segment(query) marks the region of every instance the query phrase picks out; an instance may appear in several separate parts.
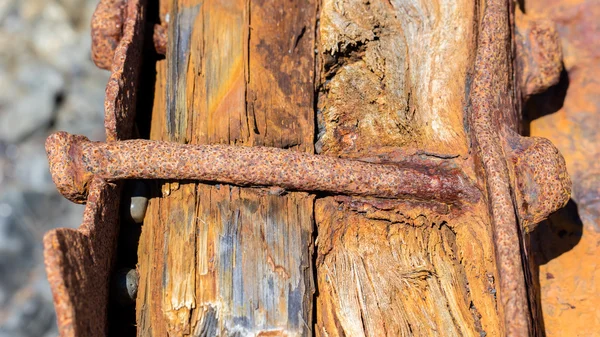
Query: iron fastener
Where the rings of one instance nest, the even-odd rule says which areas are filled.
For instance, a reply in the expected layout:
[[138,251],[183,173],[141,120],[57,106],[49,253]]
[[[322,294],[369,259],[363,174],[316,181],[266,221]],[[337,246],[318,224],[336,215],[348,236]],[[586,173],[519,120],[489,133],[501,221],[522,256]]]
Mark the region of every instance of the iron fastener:
[[478,200],[480,192],[459,170],[430,165],[377,164],[320,155],[315,155],[274,148],[219,145],[190,145],[148,140],[133,140],[105,143],[89,141],[86,137],[57,132],[47,139],[46,146],[52,177],[59,191],[68,199],[77,203],[85,203],[87,196],[87,188],[93,176],[108,180],[133,179],[175,179],[225,183],[246,186],[278,186],[289,190],[306,191],[319,191],[339,194],[388,198],[405,198],[456,203]]

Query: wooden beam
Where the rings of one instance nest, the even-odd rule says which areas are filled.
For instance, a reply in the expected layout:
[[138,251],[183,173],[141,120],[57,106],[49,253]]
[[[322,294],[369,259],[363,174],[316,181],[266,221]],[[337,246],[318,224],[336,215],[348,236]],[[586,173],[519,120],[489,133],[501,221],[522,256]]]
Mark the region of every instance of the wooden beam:
[[[308,335],[312,329],[312,299],[314,291],[312,268],[314,196],[304,193],[286,193],[280,190],[188,183],[162,182],[158,188],[160,196],[150,201],[138,249],[140,282],[136,309],[139,336],[231,335],[238,333],[262,335]],[[314,134],[313,92],[316,1],[196,1],[173,0],[161,2],[161,19],[169,18],[167,59],[157,64],[157,78],[150,138],[196,144],[231,144],[241,146],[265,145],[312,153]]]
[[[318,107],[319,133],[317,150],[324,154],[352,158],[377,158],[385,163],[412,156],[429,157],[443,165],[459,167],[475,182],[481,179],[475,164],[466,115],[469,83],[477,49],[478,1],[436,1],[392,2],[380,0],[366,2],[323,0],[319,33],[320,86]],[[318,228],[317,280],[318,284],[316,336],[504,336],[502,308],[497,301],[498,279],[491,222],[486,201],[456,209],[428,203],[412,202],[380,202],[358,198],[327,197],[316,200],[315,217]]]

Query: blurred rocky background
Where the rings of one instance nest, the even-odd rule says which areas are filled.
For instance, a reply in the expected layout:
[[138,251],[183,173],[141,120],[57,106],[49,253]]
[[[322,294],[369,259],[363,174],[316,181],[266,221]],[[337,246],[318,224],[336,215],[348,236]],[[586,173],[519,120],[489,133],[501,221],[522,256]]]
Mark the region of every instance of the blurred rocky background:
[[98,0],[0,0],[0,337],[57,336],[57,331],[51,293],[46,279],[42,253],[42,237],[47,230],[56,227],[77,227],[82,219],[83,207],[69,202],[57,193],[49,175],[43,142],[49,133],[58,130],[84,135],[95,140],[104,140],[103,109],[104,90],[109,73],[93,66],[90,54],[90,20]]

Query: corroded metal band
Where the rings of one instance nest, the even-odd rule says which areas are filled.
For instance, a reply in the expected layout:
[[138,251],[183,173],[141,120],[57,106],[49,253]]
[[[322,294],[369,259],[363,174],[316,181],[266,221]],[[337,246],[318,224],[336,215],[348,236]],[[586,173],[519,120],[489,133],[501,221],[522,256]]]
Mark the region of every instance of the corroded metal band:
[[84,200],[86,182],[94,175],[108,180],[119,179],[186,179],[243,185],[277,186],[292,190],[329,192],[339,194],[393,198],[432,200],[456,204],[465,201],[476,201],[480,193],[458,169],[449,169],[431,165],[427,166],[414,164],[377,164],[265,147],[245,147],[222,145],[188,145],[157,141],[135,140],[105,143],[92,142],[80,136],[58,133],[50,136],[46,144],[53,177],[59,189],[68,199]]
[[509,13],[510,3],[505,0],[486,0],[484,14],[481,24],[473,81],[470,97],[471,107],[469,119],[482,165],[488,178],[486,182],[494,233],[494,242],[499,270],[500,292],[499,296],[502,306],[506,335],[513,337],[529,337],[529,309],[520,246],[520,237],[511,190],[507,162],[504,156],[501,139],[499,134],[500,124],[512,122],[512,120],[500,120],[494,117],[500,111],[511,111],[515,109],[510,91],[510,85],[512,70],[509,65],[510,38]]

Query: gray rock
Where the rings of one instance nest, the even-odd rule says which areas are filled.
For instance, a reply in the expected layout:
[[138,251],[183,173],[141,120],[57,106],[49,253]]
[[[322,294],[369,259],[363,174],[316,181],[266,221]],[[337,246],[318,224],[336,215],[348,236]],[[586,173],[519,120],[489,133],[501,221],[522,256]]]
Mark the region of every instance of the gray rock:
[[[0,86],[0,93],[4,87],[13,86],[6,91],[10,94],[1,94],[0,99],[0,140],[7,142],[14,143],[25,138],[40,128],[47,128],[52,119],[56,100],[64,85],[63,75],[55,69],[46,65],[33,62],[18,65],[14,72],[8,74],[7,79],[12,81],[9,85],[5,80]],[[15,96],[20,98],[15,100]]]
[[105,88],[109,73],[94,67],[90,55],[90,19],[98,0],[0,0],[0,337],[57,336],[57,330],[51,292],[45,276],[42,239],[47,230],[58,227],[76,227],[80,225],[84,208],[66,200],[57,192],[50,178],[43,141],[51,131],[61,130],[84,135],[96,140],[104,139],[103,116],[103,104]]
[[52,181],[46,156],[44,145],[44,137],[33,137],[26,142],[22,143],[19,147],[18,154],[13,162],[14,168],[14,177],[13,184],[18,184],[19,188],[24,191],[31,191],[50,194],[53,194],[56,190],[55,186]]
[[66,90],[64,100],[58,110],[56,116],[54,129],[59,130],[67,130],[71,133],[84,135],[93,140],[104,140],[105,134],[103,127],[104,119],[104,97],[105,87],[108,80],[108,72],[102,72],[98,69],[97,72],[87,72],[81,76],[73,78]]
[[19,202],[9,202],[5,200],[0,201],[0,276],[0,306],[4,307],[13,300],[13,296],[27,281],[30,270],[35,266],[36,262],[34,258],[34,239],[28,228],[17,221],[17,216],[20,206]]

